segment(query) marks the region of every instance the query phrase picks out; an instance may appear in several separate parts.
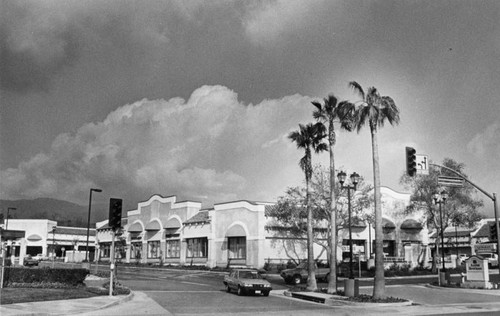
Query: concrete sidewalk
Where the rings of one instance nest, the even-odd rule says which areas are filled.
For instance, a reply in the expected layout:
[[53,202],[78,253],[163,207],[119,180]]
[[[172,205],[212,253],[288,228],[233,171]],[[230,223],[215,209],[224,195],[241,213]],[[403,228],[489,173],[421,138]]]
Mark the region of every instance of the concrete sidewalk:
[[88,298],[69,300],[62,300],[39,302],[33,302],[14,304],[0,305],[0,315],[5,316],[41,316],[64,315],[86,315],[88,316],[107,315],[111,316],[116,315],[136,315],[140,314],[147,315],[173,315],[163,308],[150,298],[144,292],[133,292],[126,296],[99,296]]

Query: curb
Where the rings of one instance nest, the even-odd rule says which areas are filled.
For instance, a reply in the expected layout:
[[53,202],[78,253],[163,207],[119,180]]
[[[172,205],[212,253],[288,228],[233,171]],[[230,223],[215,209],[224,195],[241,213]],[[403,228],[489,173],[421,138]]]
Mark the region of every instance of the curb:
[[96,310],[106,309],[107,308],[121,304],[129,301],[133,299],[134,295],[135,295],[134,292],[130,291],[130,293],[124,297],[120,299],[104,305],[100,307],[96,308]]
[[[409,300],[404,302],[384,303],[361,302],[349,301],[347,297],[336,295],[331,294],[328,298],[322,293],[317,293],[322,295],[316,295],[311,292],[300,292],[300,295],[294,295],[294,293],[287,290],[283,291],[283,295],[287,297],[292,298],[310,301],[315,303],[322,304],[329,306],[334,306],[333,302],[337,302],[340,301],[345,303],[344,307],[345,306],[354,307],[365,307],[369,306],[374,307],[396,307],[411,306],[415,305],[413,301]],[[303,294],[308,293],[310,294]]]

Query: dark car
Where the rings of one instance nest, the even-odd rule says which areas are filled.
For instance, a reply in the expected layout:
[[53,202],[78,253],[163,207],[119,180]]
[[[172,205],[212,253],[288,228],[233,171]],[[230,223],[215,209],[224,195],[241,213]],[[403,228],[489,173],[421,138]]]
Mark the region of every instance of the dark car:
[[258,271],[251,269],[233,269],[229,274],[225,276],[223,282],[226,288],[226,292],[231,292],[231,290],[236,290],[238,295],[253,294],[259,292],[265,296],[268,296],[272,288],[270,283],[262,277],[262,276]]
[[26,255],[28,256],[24,257],[24,266],[38,266],[39,262],[40,261],[34,258],[30,255]]
[[[302,283],[306,281],[308,277],[308,269],[307,262],[302,262],[295,268],[282,270],[280,275],[286,283],[293,284],[298,284]],[[316,279],[320,280],[324,280],[328,283],[328,280],[330,269],[326,267],[318,268],[316,264],[315,276],[316,274]]]

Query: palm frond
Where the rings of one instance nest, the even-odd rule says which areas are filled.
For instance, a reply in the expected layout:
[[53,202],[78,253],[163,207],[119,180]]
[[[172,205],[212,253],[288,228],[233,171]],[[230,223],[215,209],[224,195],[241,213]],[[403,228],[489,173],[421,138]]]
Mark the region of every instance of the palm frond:
[[363,101],[365,98],[365,94],[363,88],[357,82],[353,81],[349,82],[348,86],[353,89],[354,92],[358,93]]
[[316,101],[312,101],[311,103],[316,107],[318,111],[322,111],[322,104]]

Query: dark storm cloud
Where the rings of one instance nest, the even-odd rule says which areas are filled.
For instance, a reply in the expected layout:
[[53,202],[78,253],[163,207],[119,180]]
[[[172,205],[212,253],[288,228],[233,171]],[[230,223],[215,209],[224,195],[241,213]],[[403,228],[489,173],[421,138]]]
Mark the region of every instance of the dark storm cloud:
[[51,79],[60,71],[77,60],[81,44],[79,31],[77,27],[69,22],[64,15],[49,11],[47,7],[20,2],[3,2],[1,9],[2,21],[0,35],[0,47],[2,52],[0,56],[0,69],[1,73],[0,82],[1,88],[12,91],[23,92],[33,90],[46,90],[50,85]]
[[78,52],[81,44],[76,33],[73,30],[69,29],[61,32],[55,39],[63,43],[61,55],[42,59],[30,50],[22,51],[17,51],[10,46],[8,42],[8,35],[2,34],[0,38],[0,45],[2,52],[0,59],[0,71],[2,75],[0,78],[0,86],[4,89],[12,91],[23,92],[34,90],[47,90],[53,77],[65,67],[74,63],[79,56]]

